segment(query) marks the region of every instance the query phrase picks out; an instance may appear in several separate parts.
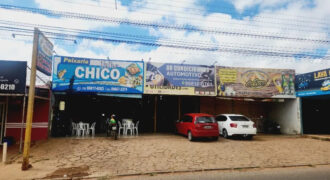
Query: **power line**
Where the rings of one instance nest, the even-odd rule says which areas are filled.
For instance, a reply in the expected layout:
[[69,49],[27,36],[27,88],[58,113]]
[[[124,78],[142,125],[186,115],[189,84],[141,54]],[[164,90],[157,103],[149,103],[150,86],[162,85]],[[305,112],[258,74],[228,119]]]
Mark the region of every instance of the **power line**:
[[[188,41],[181,39],[166,39],[154,37],[138,35],[127,34],[121,33],[116,33],[104,32],[88,30],[74,29],[70,28],[58,27],[50,26],[35,24],[11,22],[12,21],[1,21],[0,19],[0,24],[12,25],[20,27],[28,27],[32,28],[37,27],[41,29],[55,30],[56,31],[72,33],[77,34],[77,33],[95,36],[106,36],[124,39],[143,40],[163,42],[169,42],[167,41],[178,43],[183,43],[194,44],[212,46],[219,46],[219,44],[213,43],[208,42],[200,40],[196,41]],[[229,47],[257,49],[264,49],[268,46],[263,45],[249,44],[239,44],[244,46],[238,46],[238,44],[231,43],[226,43],[226,46]],[[299,48],[287,47],[280,47],[284,49],[288,52],[289,48],[290,50],[301,51],[307,51],[308,49]],[[274,49],[272,47],[268,47],[270,50],[270,48]]]
[[[239,44],[227,43],[224,45],[202,41],[187,41],[179,39],[164,39],[154,38],[147,36],[141,36],[125,34],[94,31],[87,31],[76,29],[70,29],[62,27],[42,26],[33,24],[29,24],[25,23],[21,24],[5,21],[0,21],[0,23],[14,25],[12,24],[19,26],[18,28],[15,27],[0,26],[2,29],[7,30],[20,31],[18,32],[24,31],[28,31],[29,34],[30,30],[31,32],[33,27],[37,27],[41,29],[55,30],[64,33],[68,33],[72,35],[79,34],[90,36],[108,37],[115,38],[130,40],[146,41],[150,42],[156,41],[160,43],[170,43],[168,42],[184,45],[191,46],[191,44],[196,45],[196,44],[200,47],[226,47],[242,49],[265,50],[267,46],[263,45],[258,47],[254,44],[253,45],[249,44],[244,44],[246,47],[237,45]],[[308,51],[308,49],[299,48],[285,47],[281,47],[286,49],[285,51],[290,53],[297,53],[297,51]],[[275,51],[274,48],[270,49],[274,52],[280,52],[284,51],[284,50],[276,50]],[[32,29],[25,29],[19,28],[20,26],[26,27],[30,27]],[[54,39],[61,39],[63,38],[54,37]],[[296,50],[294,51],[288,51],[290,50]],[[268,50],[269,52],[270,48]]]
[[[37,78],[48,86],[50,87],[47,83],[47,82],[42,79],[37,73],[36,76]],[[27,68],[31,71],[31,69],[27,64]]]
[[[65,39],[70,39],[72,40],[76,38],[86,39],[93,40],[97,40],[113,42],[117,43],[138,44],[144,45],[147,46],[155,46],[159,47],[160,46],[172,48],[188,49],[204,51],[209,51],[213,52],[216,51],[232,53],[243,54],[255,55],[266,56],[292,57],[307,58],[315,58],[330,59],[330,56],[326,56],[312,55],[304,53],[294,53],[296,54],[280,52],[262,51],[258,50],[242,49],[238,49],[223,47],[220,48],[218,47],[196,46],[192,45],[188,46],[184,44],[166,43],[151,42],[135,40],[126,40],[109,38],[99,37],[95,37],[83,35],[74,35],[62,33],[58,33],[53,32],[43,31],[44,34],[52,36],[58,36],[67,38]],[[25,29],[20,29],[22,33],[22,31],[30,32],[32,36],[32,34],[33,30]]]
[[230,36],[239,36],[256,38],[271,39],[288,40],[303,41],[315,43],[322,43],[329,44],[330,40],[314,39],[303,38],[293,37],[280,36],[270,35],[264,35],[248,33],[231,32],[227,31],[222,31],[215,29],[210,29],[195,27],[188,25],[174,25],[166,24],[154,23],[143,21],[131,21],[127,19],[119,18],[112,18],[101,16],[97,16],[84,14],[67,12],[42,9],[34,8],[21,7],[17,6],[6,5],[0,4],[0,8],[2,8],[17,11],[21,11],[33,13],[37,13],[50,16],[56,17],[60,17],[80,19],[88,20],[93,21],[98,21],[112,23],[116,23],[132,25],[147,27],[158,28],[169,29],[180,30],[193,31],[197,32],[204,33],[220,34]]
[[[250,20],[250,24],[244,25],[247,26],[256,27],[256,25],[252,23],[256,22],[260,22],[263,23],[268,24],[268,29],[270,24],[272,29],[273,28],[278,27],[277,25],[284,25],[297,26],[298,28],[281,27],[281,29],[288,30],[293,30],[302,32],[306,32],[315,31],[314,29],[318,29],[325,28],[324,26],[328,26],[330,24],[328,23],[317,23],[323,25],[321,26],[314,26],[310,25],[314,22],[302,20],[293,20],[295,21],[290,20],[288,24],[286,21],[285,23],[279,23],[282,21],[274,22],[275,21],[269,22],[265,21],[261,21],[256,18],[252,19],[254,20]],[[176,15],[175,18],[184,19],[190,18],[190,21],[198,21],[200,22],[206,20],[201,17],[205,15],[202,13],[188,13],[190,14],[174,11],[177,14],[182,14],[186,16],[180,16]],[[130,7],[142,8],[152,10],[150,11],[133,11],[134,13],[145,14],[155,15],[160,16],[165,15],[156,12],[164,12],[168,13],[169,11],[166,11],[162,9],[158,9],[147,7],[143,7],[131,5]],[[84,5],[92,7],[104,8],[111,7],[112,9],[112,6],[102,6],[83,3],[78,4],[71,1],[65,0],[58,0],[56,1],[61,1],[67,3],[79,5]],[[230,22],[224,21],[220,19],[221,20],[214,21],[216,20],[207,20],[210,22],[229,24],[236,25],[241,25],[240,23],[234,22]],[[115,11],[121,11],[126,12],[126,11],[118,9]],[[196,17],[192,18],[191,19],[191,15],[196,15]],[[262,17],[264,18],[258,16],[258,18],[265,19],[265,17]],[[306,22],[303,24],[301,24],[303,22]],[[170,11],[173,11],[172,8]],[[275,18],[270,18],[273,19],[277,19]],[[302,22],[300,24],[298,22]]]

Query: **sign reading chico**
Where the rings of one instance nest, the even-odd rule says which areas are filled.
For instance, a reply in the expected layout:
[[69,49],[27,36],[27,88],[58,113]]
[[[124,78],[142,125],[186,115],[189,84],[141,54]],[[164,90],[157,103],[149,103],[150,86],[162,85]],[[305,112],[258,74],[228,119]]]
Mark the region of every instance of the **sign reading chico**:
[[56,91],[85,92],[110,93],[132,93],[141,94],[143,90],[143,62],[139,61],[120,61],[110,60],[92,59],[72,57],[56,56],[54,58],[53,85],[53,90]]

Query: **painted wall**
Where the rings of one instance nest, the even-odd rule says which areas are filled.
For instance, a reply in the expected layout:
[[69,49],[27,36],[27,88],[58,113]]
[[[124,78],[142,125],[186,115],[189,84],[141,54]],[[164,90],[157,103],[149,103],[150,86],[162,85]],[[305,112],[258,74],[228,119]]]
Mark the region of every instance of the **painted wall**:
[[[31,139],[33,141],[40,140],[44,140],[48,138],[48,125],[49,105],[49,101],[45,100],[36,99],[34,105],[34,109],[32,126]],[[20,141],[22,114],[22,110],[23,102],[22,97],[18,98],[12,97],[10,97],[9,103],[7,120],[6,127],[6,132],[5,136],[13,136],[16,141]],[[25,128],[23,128],[23,139],[24,141],[25,129]],[[25,112],[25,115],[27,111],[27,106]],[[25,120],[24,118],[24,123],[26,120],[26,119]]]
[[281,127],[281,132],[284,134],[300,134],[301,132],[300,107],[299,109],[299,100],[298,98],[296,99],[285,99],[285,102],[272,103],[271,107],[269,117],[273,118],[273,120],[277,122]]

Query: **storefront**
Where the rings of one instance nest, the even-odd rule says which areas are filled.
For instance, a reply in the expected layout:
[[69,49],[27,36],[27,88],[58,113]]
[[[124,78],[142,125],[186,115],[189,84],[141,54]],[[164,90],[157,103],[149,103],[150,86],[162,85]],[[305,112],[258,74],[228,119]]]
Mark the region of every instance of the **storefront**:
[[306,134],[330,134],[330,130],[328,120],[329,120],[328,115],[330,104],[330,69],[321,70],[304,74],[296,75],[296,83],[297,95],[301,102],[301,110],[303,133]]
[[264,121],[272,121],[280,124],[282,133],[289,134],[300,134],[300,128],[299,104],[295,95],[294,81],[295,75],[294,70],[280,69],[263,69],[216,67],[212,66],[166,63],[156,63],[152,62],[144,63],[140,61],[121,61],[54,56],[53,86],[52,88],[55,95],[53,126],[53,136],[60,136],[71,135],[71,122],[96,122],[96,133],[104,133],[105,121],[112,113],[117,115],[118,120],[125,118],[129,118],[140,122],[139,126],[140,132],[173,132],[175,128],[175,122],[186,113],[195,113],[202,112],[211,114],[230,113],[243,114],[253,119],[258,126],[259,132],[263,132]]
[[52,136],[62,136],[71,135],[71,126],[72,122],[96,123],[95,129],[97,133],[104,133],[106,120],[111,114],[115,114],[117,119],[129,118],[135,121],[142,120],[143,104],[142,92],[143,92],[143,61],[123,61],[95,59],[71,57],[54,56],[53,85],[52,87],[55,98],[55,103],[53,108],[54,112],[52,132]]
[[216,90],[214,74],[214,66],[196,65],[165,63],[146,63],[145,68],[144,95],[150,102],[150,109],[153,109],[153,118],[149,124],[153,124],[153,132],[175,132],[175,122],[182,117],[183,114],[188,113],[196,113],[200,112],[200,96],[216,96]]
[[216,67],[217,93],[217,97],[201,98],[201,112],[213,114],[233,113],[238,114],[242,114],[252,119],[257,125],[258,132],[265,132],[265,125],[268,121],[277,122],[281,127],[281,132],[287,134],[296,134],[300,133],[300,120],[298,115],[299,109],[299,104],[295,97],[294,82],[294,70],[270,69],[235,68],[231,67]]
[[25,91],[26,79],[26,62],[18,61],[2,61],[1,59],[0,64],[0,143],[2,144],[3,141],[8,135],[7,129],[8,127],[7,123],[11,121],[10,113],[19,107],[22,111],[22,107],[18,104],[14,106],[10,105],[14,102],[18,100],[23,100]]
[[[37,86],[35,90],[35,96],[33,116],[32,124],[31,139],[33,141],[40,140],[44,140],[48,138],[49,125],[50,105],[50,91],[48,86],[43,87]],[[21,97],[15,96],[9,97],[8,102],[8,109],[6,127],[6,136],[13,137],[16,141],[20,141],[21,137],[23,141],[24,139],[26,123],[26,117],[28,97],[27,98],[27,94],[25,97]],[[27,86],[26,91],[28,95],[29,89]]]
[[[15,141],[19,141],[24,138],[26,110],[27,108],[26,104],[27,100],[28,87],[26,87],[26,73],[27,63],[23,61],[0,61],[0,110],[1,144],[4,139],[10,139]],[[47,139],[48,135],[48,131],[49,105],[50,101],[49,96],[49,88],[45,87],[36,87],[35,94],[34,117],[33,115],[32,129],[31,140],[36,140]]]

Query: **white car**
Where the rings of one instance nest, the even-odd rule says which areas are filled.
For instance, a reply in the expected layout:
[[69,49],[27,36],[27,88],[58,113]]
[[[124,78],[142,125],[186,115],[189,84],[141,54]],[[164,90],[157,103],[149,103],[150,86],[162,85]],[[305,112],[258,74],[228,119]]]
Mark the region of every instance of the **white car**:
[[255,123],[245,116],[238,114],[220,114],[215,117],[216,121],[218,122],[219,128],[219,134],[226,138],[230,136],[238,135],[242,136],[247,139],[252,139],[253,136],[257,134],[257,131]]

